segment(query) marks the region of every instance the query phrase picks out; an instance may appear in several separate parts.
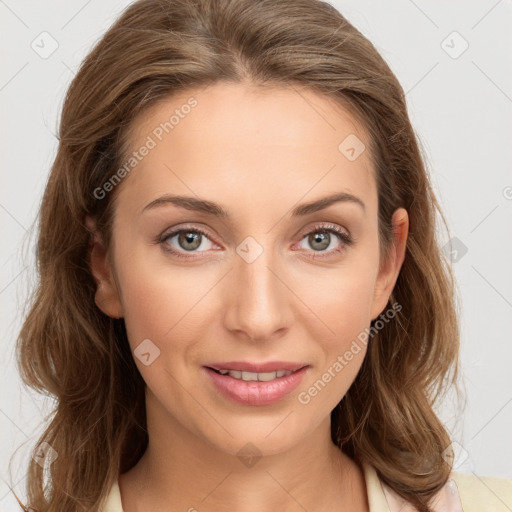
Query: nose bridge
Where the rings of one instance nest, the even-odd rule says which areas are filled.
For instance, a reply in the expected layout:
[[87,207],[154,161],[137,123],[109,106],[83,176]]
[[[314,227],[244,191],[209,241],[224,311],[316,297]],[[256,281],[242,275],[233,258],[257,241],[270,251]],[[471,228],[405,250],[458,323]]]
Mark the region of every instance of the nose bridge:
[[[286,287],[283,283],[284,277],[279,277],[277,254],[260,236],[260,242],[254,236],[248,236],[236,247],[237,257],[235,261],[230,286],[234,287],[237,292],[230,294],[233,299],[230,303],[228,312],[229,328],[237,330],[244,330],[252,338],[264,338],[269,336],[276,330],[285,325],[285,312],[287,308]],[[268,242],[273,237],[269,236],[264,239]]]

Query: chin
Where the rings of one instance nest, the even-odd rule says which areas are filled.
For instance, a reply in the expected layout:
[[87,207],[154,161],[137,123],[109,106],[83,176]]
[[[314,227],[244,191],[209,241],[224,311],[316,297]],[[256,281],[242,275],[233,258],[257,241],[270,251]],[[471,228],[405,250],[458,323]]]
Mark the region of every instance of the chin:
[[[221,423],[222,427],[218,426],[213,433],[212,424],[207,432],[203,433],[207,441],[217,449],[225,453],[238,456],[251,455],[274,455],[285,452],[300,442],[309,433],[303,428],[299,429],[289,421],[294,414],[287,411],[276,415],[258,419],[246,417],[230,420],[225,416]],[[251,425],[247,427],[250,420]]]

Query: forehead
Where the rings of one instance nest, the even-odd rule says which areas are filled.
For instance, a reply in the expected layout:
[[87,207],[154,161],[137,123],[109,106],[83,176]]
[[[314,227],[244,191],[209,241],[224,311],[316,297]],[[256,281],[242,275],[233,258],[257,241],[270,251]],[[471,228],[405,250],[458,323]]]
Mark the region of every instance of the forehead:
[[[144,112],[133,122],[127,135],[127,157],[144,146],[150,147],[122,183],[127,200],[140,211],[155,195],[172,192],[213,198],[225,196],[227,192],[242,203],[250,196],[257,196],[261,199],[252,201],[265,208],[265,201],[282,200],[289,206],[302,199],[313,199],[326,192],[345,191],[365,196],[368,203],[376,192],[368,150],[369,142],[366,131],[346,109],[326,96],[298,87],[267,87],[221,82],[205,88],[182,91],[160,101]],[[346,152],[355,148],[356,155]]]
[[[252,137],[252,146],[260,144],[295,147],[298,140],[307,140],[309,146],[337,146],[340,138],[351,133],[363,140],[367,137],[364,128],[340,103],[325,95],[292,85],[286,86],[259,86],[243,83],[220,82],[205,88],[182,91],[160,101],[145,111],[133,121],[127,139],[131,147],[150,133],[159,141],[172,133],[176,142],[180,141],[180,135],[187,137],[194,134],[202,136],[201,145],[215,144],[221,139],[223,144],[237,145],[248,143],[247,137]],[[224,140],[229,133],[230,139]]]

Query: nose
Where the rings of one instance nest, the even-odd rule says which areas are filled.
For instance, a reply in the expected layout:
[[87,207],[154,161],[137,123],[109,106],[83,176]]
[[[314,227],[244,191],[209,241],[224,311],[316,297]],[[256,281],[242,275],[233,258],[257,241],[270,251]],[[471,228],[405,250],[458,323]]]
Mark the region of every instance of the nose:
[[239,336],[254,341],[263,341],[273,339],[277,336],[281,335],[290,327],[293,315],[290,300],[294,296],[286,281],[286,274],[279,262],[274,251],[263,249],[263,245],[257,242],[249,237],[237,247],[237,255],[234,260],[234,265],[229,277],[226,281],[224,291],[225,315],[224,319],[226,328]]

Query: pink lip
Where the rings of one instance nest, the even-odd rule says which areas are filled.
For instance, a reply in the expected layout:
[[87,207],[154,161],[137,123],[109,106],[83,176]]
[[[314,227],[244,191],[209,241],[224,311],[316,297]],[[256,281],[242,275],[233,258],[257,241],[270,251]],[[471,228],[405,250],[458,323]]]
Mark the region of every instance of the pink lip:
[[222,369],[253,372],[258,373],[271,372],[281,370],[295,371],[303,367],[308,366],[307,364],[282,361],[271,361],[260,363],[256,363],[241,361],[229,361],[231,362],[213,363],[206,363],[204,366],[218,370]]
[[[280,400],[293,391],[301,382],[308,368],[307,365],[295,371],[290,375],[274,379],[273,381],[245,381],[215,372],[212,368],[204,367],[202,369],[217,389],[223,396],[241,404],[258,406],[271,404]],[[229,367],[227,368],[235,370],[236,368]],[[285,369],[282,365],[279,369]]]

